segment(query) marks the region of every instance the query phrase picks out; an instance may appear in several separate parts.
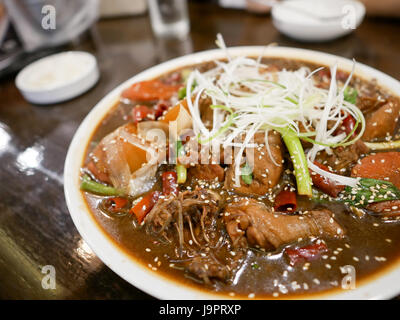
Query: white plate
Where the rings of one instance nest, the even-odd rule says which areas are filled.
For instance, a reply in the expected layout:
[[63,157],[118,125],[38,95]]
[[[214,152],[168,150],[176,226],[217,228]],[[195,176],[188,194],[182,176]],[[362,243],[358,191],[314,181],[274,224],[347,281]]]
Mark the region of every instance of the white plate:
[[[110,109],[118,100],[121,92],[135,82],[153,78],[178,68],[208,61],[224,58],[224,53],[220,50],[210,50],[177,58],[153,67],[127,80],[104,97],[90,112],[79,127],[69,147],[64,170],[64,187],[67,204],[73,221],[82,237],[101,260],[116,273],[131,284],[156,298],[165,299],[228,299],[228,297],[197,289],[172,280],[150,270],[123,251],[108,237],[95,221],[87,206],[79,188],[80,180],[80,168],[83,164],[86,148],[96,127]],[[365,281],[353,290],[343,290],[311,295],[307,298],[342,299],[384,299],[393,297],[400,292],[400,260],[388,270],[383,271],[372,279]],[[323,65],[328,65],[338,62],[341,69],[351,71],[353,61],[333,55],[301,49],[281,47],[236,47],[228,49],[231,55],[240,55],[257,56],[261,54],[265,56],[304,60]],[[400,96],[400,82],[372,68],[357,63],[356,74],[366,79],[376,78],[379,84]]]

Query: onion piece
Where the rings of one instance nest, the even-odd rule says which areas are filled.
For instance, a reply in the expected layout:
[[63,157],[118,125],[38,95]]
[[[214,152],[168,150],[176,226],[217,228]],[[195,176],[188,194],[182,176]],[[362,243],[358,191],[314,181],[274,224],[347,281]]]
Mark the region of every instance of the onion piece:
[[137,124],[137,129],[138,135],[144,138],[145,138],[148,131],[155,129],[159,129],[161,130],[167,135],[169,130],[168,125],[166,123],[158,121],[142,121]]
[[119,133],[120,129],[118,129],[107,136],[102,140],[103,150],[105,150],[106,160],[106,165],[108,174],[113,186],[118,189],[128,192],[128,186],[130,178],[130,169],[128,163],[125,159],[122,141],[119,137]]
[[123,190],[131,196],[137,196],[150,190],[156,181],[155,174],[157,170],[158,164],[162,162],[163,153],[158,152],[155,148],[143,139],[138,137],[136,133],[126,127],[128,126],[122,126],[104,138],[101,142],[106,154],[106,164],[110,179],[114,187]]

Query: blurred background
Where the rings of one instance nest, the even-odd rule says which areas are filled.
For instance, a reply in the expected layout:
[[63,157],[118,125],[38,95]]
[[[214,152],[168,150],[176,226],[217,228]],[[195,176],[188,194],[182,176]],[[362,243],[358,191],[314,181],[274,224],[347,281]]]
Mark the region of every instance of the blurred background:
[[[63,189],[63,168],[68,146],[80,123],[97,102],[120,83],[140,72],[163,61],[194,52],[215,48],[216,34],[221,33],[228,46],[275,44],[317,50],[356,59],[400,80],[400,0],[289,0],[283,1],[261,0],[54,0],[0,0],[0,244],[0,298],[19,299],[40,299],[55,298],[62,299],[149,298],[146,294],[130,285],[116,275],[97,258],[75,229],[65,204]],[[43,106],[28,102],[16,86],[15,77],[22,68],[42,57],[69,50],[86,51],[96,57],[99,79],[94,86],[78,96]],[[57,270],[57,289],[43,291],[41,267],[52,264]]]

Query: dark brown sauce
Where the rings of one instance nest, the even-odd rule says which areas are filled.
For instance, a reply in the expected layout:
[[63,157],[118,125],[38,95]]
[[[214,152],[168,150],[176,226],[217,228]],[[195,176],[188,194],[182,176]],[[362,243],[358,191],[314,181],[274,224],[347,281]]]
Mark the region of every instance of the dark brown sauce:
[[[245,260],[231,283],[215,282],[212,287],[206,287],[194,278],[189,277],[180,270],[170,267],[170,261],[174,256],[175,245],[162,243],[147,234],[143,228],[137,226],[133,218],[129,214],[122,216],[112,217],[103,213],[98,207],[99,202],[103,198],[87,193],[83,193],[89,208],[98,224],[113,241],[125,252],[144,265],[150,268],[157,268],[156,272],[176,281],[203,290],[211,290],[216,293],[226,294],[234,293],[236,297],[246,297],[250,294],[255,294],[256,298],[272,298],[274,293],[278,293],[280,297],[300,297],[311,294],[320,293],[329,290],[341,289],[342,279],[346,276],[340,268],[349,264],[355,268],[357,285],[390,266],[399,259],[399,253],[397,249],[400,244],[400,222],[385,221],[378,217],[366,215],[362,219],[351,214],[345,206],[339,203],[312,203],[308,200],[300,203],[301,208],[310,209],[314,206],[325,207],[335,213],[335,218],[342,227],[347,231],[345,239],[324,239],[330,251],[317,260],[310,261],[308,265],[303,263],[290,268],[287,258],[282,257],[282,248],[269,254],[252,250],[248,250]],[[130,106],[124,106],[117,104],[111,110],[94,131],[91,141],[96,142],[126,121],[125,117]],[[272,59],[274,64],[291,69],[296,68],[300,65],[306,65],[313,69],[317,67],[309,63],[294,61]],[[93,147],[88,146],[87,156]],[[359,78],[352,82],[361,82]]]

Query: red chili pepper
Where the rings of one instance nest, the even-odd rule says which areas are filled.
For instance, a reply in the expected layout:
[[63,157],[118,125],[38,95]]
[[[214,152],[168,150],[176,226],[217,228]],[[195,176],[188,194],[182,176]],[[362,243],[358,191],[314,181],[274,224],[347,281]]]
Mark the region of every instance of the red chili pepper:
[[163,194],[168,195],[172,194],[177,195],[178,193],[177,174],[176,172],[172,171],[167,171],[162,174],[162,182]]
[[[349,115],[343,120],[342,125],[344,128],[344,130],[347,135],[351,133],[353,130],[356,124],[356,122],[354,118],[350,115]],[[355,133],[355,131],[353,134],[354,137]]]
[[[344,190],[345,186],[341,185],[336,182],[317,173],[311,170],[310,169],[310,174],[312,179],[313,185],[325,193],[333,197],[337,197],[340,192]],[[314,164],[324,171],[331,172],[328,167],[318,162],[314,161]]]
[[159,191],[155,191],[149,193],[145,196],[133,207],[131,208],[130,213],[135,215],[139,223],[143,223],[142,222],[145,217],[151,210],[154,206],[158,200],[161,194]]
[[282,212],[293,212],[296,210],[297,206],[297,202],[296,193],[292,191],[286,190],[282,190],[275,198],[275,202],[274,207],[275,211]]
[[345,82],[349,76],[350,75],[346,72],[339,70],[337,70],[336,75],[336,79],[340,81]]
[[[350,134],[354,128],[356,123],[355,119],[350,115],[348,115],[342,122],[341,126],[335,131],[335,135],[338,135],[342,133],[346,133],[346,135]],[[354,137],[356,134],[356,132],[354,132],[352,136]]]
[[305,261],[309,261],[317,259],[320,257],[322,253],[327,252],[328,248],[325,243],[324,243],[320,241],[303,247],[295,248],[287,248],[286,247],[285,252],[288,256],[290,260],[290,265],[294,265],[299,262]]
[[112,208],[114,211],[118,211],[125,207],[128,202],[129,201],[125,198],[119,197],[113,197],[115,198],[110,198],[110,199],[112,203]]
[[326,68],[319,70],[317,74],[322,77],[325,77],[330,78],[331,76],[330,69]]
[[161,101],[155,105],[153,111],[156,120],[157,119],[163,115],[164,111],[166,111],[169,107],[169,105],[165,102]]
[[132,110],[132,118],[134,123],[136,124],[146,119],[151,114],[153,114],[153,111],[148,107],[144,105],[136,105]]

